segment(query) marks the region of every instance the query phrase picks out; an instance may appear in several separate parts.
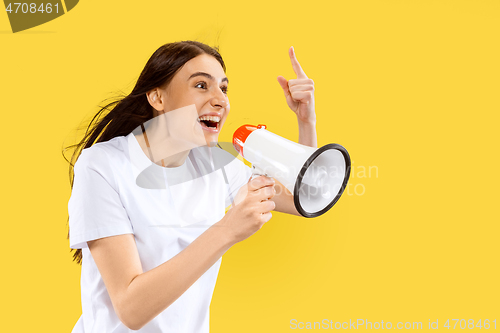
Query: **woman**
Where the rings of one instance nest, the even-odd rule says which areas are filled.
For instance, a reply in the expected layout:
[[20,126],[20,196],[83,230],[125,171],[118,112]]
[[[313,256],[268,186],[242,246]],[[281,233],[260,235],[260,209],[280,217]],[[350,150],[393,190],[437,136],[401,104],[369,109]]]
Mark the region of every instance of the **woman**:
[[[92,119],[84,139],[76,146],[85,148],[78,155],[78,148],[73,157],[79,157],[74,165],[71,197],[68,204],[70,248],[76,249],[74,257],[82,266],[81,289],[83,313],[72,332],[127,332],[131,329],[143,332],[209,332],[209,307],[222,255],[233,245],[249,237],[271,218],[272,210],[298,215],[291,194],[277,181],[263,176],[252,179],[250,169],[237,159],[232,159],[221,169],[213,169],[214,159],[230,155],[213,146],[228,115],[230,108],[227,92],[228,83],[223,60],[217,50],[199,42],[185,41],[163,45],[151,56],[131,93],[120,101],[108,104]],[[290,47],[289,53],[297,79],[288,81],[282,77],[278,77],[289,107],[296,113],[299,125],[299,143],[316,147],[313,82],[305,76]],[[99,117],[112,107],[110,112],[101,119]],[[233,204],[225,215],[224,208]]]

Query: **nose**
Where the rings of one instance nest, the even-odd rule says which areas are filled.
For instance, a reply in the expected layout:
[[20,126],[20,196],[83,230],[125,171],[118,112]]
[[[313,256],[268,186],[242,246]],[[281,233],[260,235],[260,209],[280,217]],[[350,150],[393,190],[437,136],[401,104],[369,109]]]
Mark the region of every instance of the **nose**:
[[228,104],[228,101],[226,96],[221,92],[222,93],[218,94],[211,99],[211,103],[212,107],[217,108],[226,108]]

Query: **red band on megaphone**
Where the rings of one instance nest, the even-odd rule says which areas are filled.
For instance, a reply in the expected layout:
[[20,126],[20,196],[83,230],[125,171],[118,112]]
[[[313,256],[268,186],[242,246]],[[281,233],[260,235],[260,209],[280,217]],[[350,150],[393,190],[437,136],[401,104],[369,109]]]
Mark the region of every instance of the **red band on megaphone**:
[[247,124],[240,127],[234,132],[233,137],[233,145],[236,150],[243,156],[244,156],[243,149],[243,147],[247,138],[254,130],[264,128],[264,129],[268,126],[261,124],[260,124],[256,126]]

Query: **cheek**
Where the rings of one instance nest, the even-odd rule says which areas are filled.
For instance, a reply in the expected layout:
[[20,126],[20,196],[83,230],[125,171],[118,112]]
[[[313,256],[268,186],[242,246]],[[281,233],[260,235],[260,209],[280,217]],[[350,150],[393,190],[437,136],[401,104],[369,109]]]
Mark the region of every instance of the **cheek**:
[[189,91],[190,92],[184,93],[179,93],[177,101],[179,106],[180,107],[184,107],[190,105],[195,105],[197,112],[201,112],[200,111],[204,106],[206,102],[206,100],[202,99],[200,96]]
[[226,108],[224,109],[226,109],[225,114],[224,120],[227,119],[228,115],[229,117],[230,111],[230,105],[228,104]]

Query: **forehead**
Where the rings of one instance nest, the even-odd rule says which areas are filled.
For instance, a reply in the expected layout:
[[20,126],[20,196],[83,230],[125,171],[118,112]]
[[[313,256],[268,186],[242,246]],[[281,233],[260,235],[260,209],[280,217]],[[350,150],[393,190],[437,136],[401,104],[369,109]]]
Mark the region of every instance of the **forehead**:
[[194,73],[199,72],[204,72],[211,75],[216,78],[217,81],[219,81],[226,76],[222,67],[220,63],[212,56],[206,54],[202,54],[188,61],[184,65],[178,73],[180,77],[186,79]]

